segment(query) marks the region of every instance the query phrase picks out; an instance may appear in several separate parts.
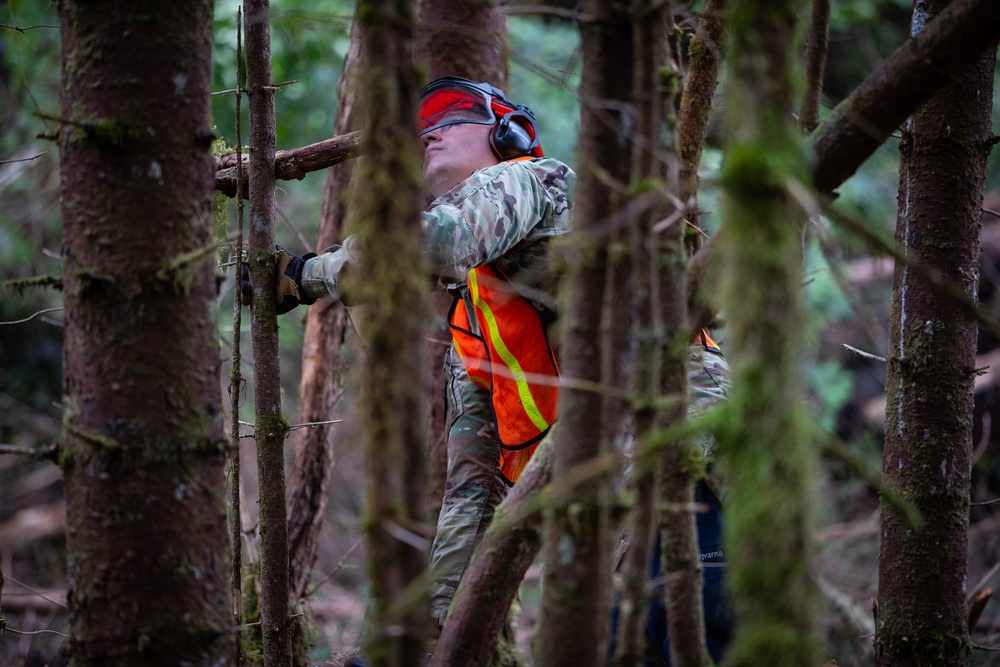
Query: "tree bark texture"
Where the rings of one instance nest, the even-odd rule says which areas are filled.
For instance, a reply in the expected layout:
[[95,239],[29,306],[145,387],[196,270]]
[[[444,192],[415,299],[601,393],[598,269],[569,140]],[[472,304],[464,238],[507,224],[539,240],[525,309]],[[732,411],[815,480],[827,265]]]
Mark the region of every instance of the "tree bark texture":
[[543,490],[551,480],[551,438],[542,442],[515,486],[497,511],[493,521],[475,552],[455,596],[447,624],[443,627],[431,667],[464,667],[470,665],[488,665],[494,653],[499,635],[511,604],[529,567],[541,549]]
[[508,59],[506,18],[495,0],[473,0],[457,3],[440,0],[419,0],[419,28],[416,38],[416,60],[427,69],[430,80],[449,75],[461,76],[476,81],[487,81],[506,91],[508,87]]
[[276,667],[291,664],[291,634],[288,580],[288,534],[285,493],[284,444],[289,427],[281,412],[278,330],[275,307],[276,256],[274,250],[274,159],[276,142],[273,80],[271,66],[269,0],[249,0],[245,5],[246,64],[249,123],[249,190],[250,218],[248,263],[253,291],[251,328],[254,368],[255,435],[259,485],[260,583],[260,613],[265,665]]
[[[302,147],[274,152],[274,178],[280,180],[302,180],[306,174],[333,166],[360,155],[366,150],[363,131],[356,131],[335,136],[329,139]],[[215,181],[215,189],[231,197],[237,197],[236,153],[229,153],[218,160]],[[244,155],[244,179],[248,171],[249,157]],[[247,192],[247,185],[245,181],[243,191]]]
[[[641,439],[648,445],[658,445],[655,456],[656,504],[660,543],[671,662],[674,667],[701,667],[711,662],[707,652],[702,609],[702,577],[694,512],[694,486],[703,469],[701,452],[696,452],[689,438],[664,440],[648,433]],[[651,275],[649,307],[654,308],[655,339],[660,347],[658,381],[653,394],[660,399],[652,423],[658,434],[685,422],[688,410],[688,369],[690,332],[688,327],[684,273],[685,269],[684,228],[680,223],[663,226],[658,224],[677,211],[666,198],[644,218],[642,240],[650,253]],[[638,131],[655,151],[639,152],[652,160],[633,161],[633,184],[648,179],[660,180],[667,192],[677,192],[679,182],[677,136],[671,131],[667,145],[661,144],[665,126],[669,131],[677,128],[677,104],[680,93],[680,60],[673,22],[673,2],[638,0],[643,10],[637,16],[635,97],[639,110]],[[639,95],[644,89],[655,93],[647,101]]]
[[723,306],[729,326],[727,342],[733,373],[733,391],[725,409],[731,413],[717,435],[728,490],[725,553],[737,619],[736,636],[728,657],[732,665],[800,666],[817,662],[816,624],[817,594],[812,573],[812,540],[816,457],[801,408],[802,394],[797,368],[803,324],[800,223],[805,214],[794,206],[784,186],[791,179],[805,179],[807,172],[797,148],[797,133],[792,117],[795,20],[801,4],[794,0],[736,0],[732,5],[726,124],[727,152],[722,171],[724,228],[718,257],[723,277]]
[[[628,140],[619,130],[628,126],[627,107],[619,102],[628,99],[631,81],[622,76],[621,65],[630,61],[629,43],[616,41],[622,34],[620,11],[596,0],[588,1],[583,12],[592,19],[581,24],[583,71],[581,90],[580,166],[574,206],[574,246],[566,249],[568,267],[561,294],[561,373],[570,382],[600,383],[602,366],[600,332],[607,254],[607,221],[612,219],[615,188],[602,174],[624,183],[628,172],[627,155],[618,139]],[[543,631],[537,646],[538,664],[547,667],[593,664],[606,650],[610,564],[609,557],[607,478],[599,477],[575,492],[572,500],[563,500],[550,507],[545,520],[543,585],[540,615]],[[571,474],[575,468],[601,456],[603,398],[597,391],[564,385],[560,395],[559,421],[553,430],[553,479],[557,481]]]
[[816,156],[814,171],[814,187],[822,193],[829,193],[852,174],[903,122],[922,103],[948,82],[958,77],[989,48],[996,45],[1000,32],[1000,4],[993,0],[954,0],[888,59],[885,64],[869,77],[845,100],[839,104],[813,135],[813,145]]
[[[327,503],[328,489],[334,462],[331,424],[321,424],[314,427],[298,430],[294,439],[295,457],[289,479],[288,521],[289,525],[289,581],[293,598],[300,601],[307,596],[310,575],[317,556],[319,536]],[[308,309],[302,349],[302,375],[300,383],[299,424],[330,421],[343,388],[339,372],[341,347],[348,321],[346,308],[338,300],[322,299]],[[322,250],[342,239],[347,207],[345,196],[353,165],[342,163],[329,169],[325,188],[317,249]],[[337,119],[333,130],[335,136],[350,131],[357,121],[357,88],[349,83],[355,79],[360,48],[360,33],[356,23],[351,32],[351,42],[338,86]]]
[[699,17],[697,28],[688,50],[688,69],[684,82],[677,129],[677,147],[679,159],[679,175],[678,196],[685,208],[685,218],[692,225],[685,228],[685,243],[690,253],[695,253],[702,244],[702,234],[699,228],[697,193],[699,186],[698,171],[707,133],[720,71],[725,57],[727,35],[726,0],[706,0]]
[[[977,334],[976,323],[960,305],[920,279],[908,265],[896,263],[886,380],[887,394],[883,478],[926,519],[919,530],[909,523],[895,504],[883,500],[878,603],[875,644],[877,665],[884,667],[911,665],[967,665],[970,651],[966,605],[969,493],[971,469],[973,388]],[[963,71],[954,73],[950,83],[920,108],[903,126],[896,242],[908,258],[942,274],[975,301],[979,279],[980,223],[986,160],[990,147],[993,74],[997,56],[995,46]],[[948,4],[947,0],[916,1],[911,29],[916,38]]]
[[805,133],[810,133],[818,127],[825,67],[829,44],[830,0],[812,0],[812,8],[810,24],[807,32],[805,73],[806,77],[806,89],[803,95],[799,115],[799,126]]
[[70,622],[67,647],[74,665],[133,665],[220,664],[231,658],[234,639],[229,633],[228,550],[224,496],[224,432],[215,300],[216,294],[210,111],[212,3],[200,0],[133,7],[114,2],[63,2],[58,3],[62,34],[62,127],[60,131],[65,317],[63,428],[59,461],[65,475]]
[[371,665],[422,666],[425,635],[429,625],[426,595],[426,547],[420,526],[424,525],[425,415],[422,387],[424,372],[423,342],[426,319],[426,275],[421,261],[422,233],[419,212],[423,206],[424,188],[413,121],[418,85],[411,55],[415,16],[409,0],[366,0],[357,6],[362,28],[364,108],[379,110],[370,114],[370,154],[360,167],[355,183],[359,189],[354,219],[366,269],[364,278],[355,275],[346,288],[369,305],[362,329],[367,335],[362,371],[362,413],[367,425],[369,562],[372,597],[367,655]]

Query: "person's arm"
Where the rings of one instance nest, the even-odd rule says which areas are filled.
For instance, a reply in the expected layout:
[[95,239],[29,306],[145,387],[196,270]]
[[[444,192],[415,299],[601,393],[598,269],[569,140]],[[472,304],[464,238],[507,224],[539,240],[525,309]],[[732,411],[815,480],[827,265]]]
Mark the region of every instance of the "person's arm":
[[[470,269],[497,259],[527,237],[543,219],[550,204],[546,193],[532,172],[515,163],[506,162],[476,172],[461,184],[435,201],[430,210],[422,214],[425,265],[430,275],[440,283],[463,279]],[[339,286],[344,276],[361,264],[355,236],[349,236],[341,246],[307,261],[302,274],[302,287],[308,297],[329,296],[343,301],[345,296]]]

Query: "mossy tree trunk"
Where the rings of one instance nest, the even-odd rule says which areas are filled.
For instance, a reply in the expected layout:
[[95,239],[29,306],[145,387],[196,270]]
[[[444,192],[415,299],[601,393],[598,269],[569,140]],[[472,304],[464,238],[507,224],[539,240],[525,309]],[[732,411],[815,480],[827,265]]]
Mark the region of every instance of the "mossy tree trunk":
[[273,77],[271,68],[269,0],[248,0],[245,5],[246,60],[249,127],[249,190],[250,218],[248,263],[253,291],[251,328],[254,368],[255,437],[259,483],[260,613],[265,665],[278,667],[291,664],[291,631],[288,580],[288,532],[285,491],[284,445],[289,426],[281,413],[278,331],[274,300],[276,273],[274,222],[274,167],[276,138]]
[[[629,100],[631,80],[622,74],[631,61],[631,40],[622,38],[629,25],[621,9],[597,0],[590,0],[582,7],[589,20],[581,24],[581,46],[583,53],[583,76],[580,89],[581,105],[579,177],[574,196],[574,228],[572,248],[567,250],[568,266],[561,293],[561,371],[567,383],[562,389],[559,408],[560,416],[552,434],[552,474],[554,485],[571,476],[578,467],[592,463],[604,454],[602,418],[604,403],[601,393],[592,389],[602,381],[603,348],[599,338],[607,264],[607,222],[615,211],[616,185],[628,182],[628,152],[619,140],[628,141],[628,129],[623,136],[617,131],[629,127],[628,106],[617,102]],[[556,499],[546,510],[543,538],[543,579],[540,618],[542,626],[537,648],[538,664],[547,667],[597,664],[606,652],[610,585],[609,476],[599,474],[570,495]],[[584,389],[572,382],[592,385]]]
[[691,225],[685,228],[685,244],[691,254],[695,252],[702,246],[702,234],[699,228],[699,213],[697,199],[699,184],[698,170],[704,147],[720,71],[725,57],[728,26],[726,12],[727,0],[706,0],[699,14],[697,28],[688,50],[688,69],[684,82],[677,131],[677,145],[679,161],[678,196],[685,208],[685,219]]
[[225,437],[223,432],[217,331],[210,108],[212,3],[202,0],[134,6],[115,2],[63,2],[58,3],[62,31],[61,168],[65,317],[63,424],[60,460],[66,483],[70,622],[68,649],[73,665],[133,665],[222,664],[233,655],[228,589],[228,545],[223,490]]
[[[691,334],[687,319],[687,301],[684,277],[686,262],[681,212],[665,196],[642,219],[640,240],[647,249],[652,270],[647,307],[655,308],[653,338],[660,350],[652,361],[660,365],[654,394],[657,398],[652,432],[641,435],[640,443],[651,447],[655,480],[655,507],[661,547],[661,564],[665,579],[664,596],[670,642],[670,660],[675,667],[700,667],[710,662],[706,647],[702,607],[702,577],[694,512],[695,484],[703,472],[702,455],[690,438],[665,438],[666,430],[684,423],[688,413],[688,369]],[[678,193],[680,161],[677,148],[678,106],[680,91],[680,57],[671,2],[639,0],[636,18],[636,53],[635,100],[639,110],[637,128],[641,140],[632,152],[640,157],[633,160],[633,187],[640,187],[644,180],[657,184],[667,193]],[[661,222],[674,217],[672,225]]]
[[357,6],[363,35],[362,104],[369,122],[369,152],[353,182],[358,189],[353,220],[366,267],[365,276],[353,276],[346,289],[368,305],[362,329],[366,336],[362,376],[362,415],[366,423],[368,466],[368,508],[367,527],[372,598],[367,659],[375,666],[423,665],[425,636],[430,624],[427,611],[424,494],[425,468],[423,378],[424,365],[423,344],[426,316],[426,272],[422,264],[422,232],[419,213],[423,206],[424,188],[413,121],[418,85],[411,55],[415,17],[410,0],[365,0]]
[[725,552],[737,618],[737,633],[729,654],[732,665],[802,666],[817,662],[816,624],[817,596],[811,570],[816,454],[802,410],[802,391],[797,369],[803,325],[801,251],[801,229],[805,214],[794,205],[785,188],[790,180],[808,178],[793,118],[792,62],[795,57],[795,20],[802,4],[796,0],[737,0],[732,3],[726,125],[727,151],[722,171],[724,225],[718,260],[723,282],[722,308],[728,323],[727,349],[733,372],[727,422],[717,435],[728,483]]
[[[963,308],[919,278],[910,267],[896,263],[886,380],[887,396],[882,479],[918,510],[924,521],[918,529],[907,521],[896,504],[883,501],[876,636],[876,663],[881,667],[912,665],[967,665],[970,651],[967,622],[966,595],[973,400],[977,331],[976,323]],[[903,125],[896,241],[909,259],[941,274],[958,286],[970,301],[976,298],[979,277],[980,225],[985,165],[990,145],[993,74],[996,60],[995,46],[929,100]],[[948,4],[947,0],[914,2],[913,34]]]

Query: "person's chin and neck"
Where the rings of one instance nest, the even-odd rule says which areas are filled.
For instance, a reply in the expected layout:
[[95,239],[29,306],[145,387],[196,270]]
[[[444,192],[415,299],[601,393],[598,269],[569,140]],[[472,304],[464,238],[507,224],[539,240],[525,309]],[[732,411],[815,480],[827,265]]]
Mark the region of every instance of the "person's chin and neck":
[[432,198],[436,199],[461,183],[477,170],[494,165],[499,162],[489,145],[489,135],[493,126],[474,123],[456,123],[437,128],[421,136],[420,140],[423,151],[423,173],[428,190]]

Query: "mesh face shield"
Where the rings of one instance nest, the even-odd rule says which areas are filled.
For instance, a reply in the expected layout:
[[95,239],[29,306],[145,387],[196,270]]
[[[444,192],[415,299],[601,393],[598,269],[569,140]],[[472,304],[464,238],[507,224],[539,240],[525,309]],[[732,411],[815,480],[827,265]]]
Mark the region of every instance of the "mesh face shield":
[[444,126],[462,123],[493,125],[497,118],[492,108],[490,96],[486,91],[446,77],[430,84],[421,91],[417,109],[416,130],[420,136]]
[[504,92],[487,83],[477,83],[457,76],[445,76],[430,83],[419,92],[415,126],[418,137],[442,127],[455,124],[467,123],[496,126],[490,138],[490,144],[498,159],[505,160],[523,156],[543,157],[543,152],[537,138],[534,115],[527,107],[513,104],[505,97]]

